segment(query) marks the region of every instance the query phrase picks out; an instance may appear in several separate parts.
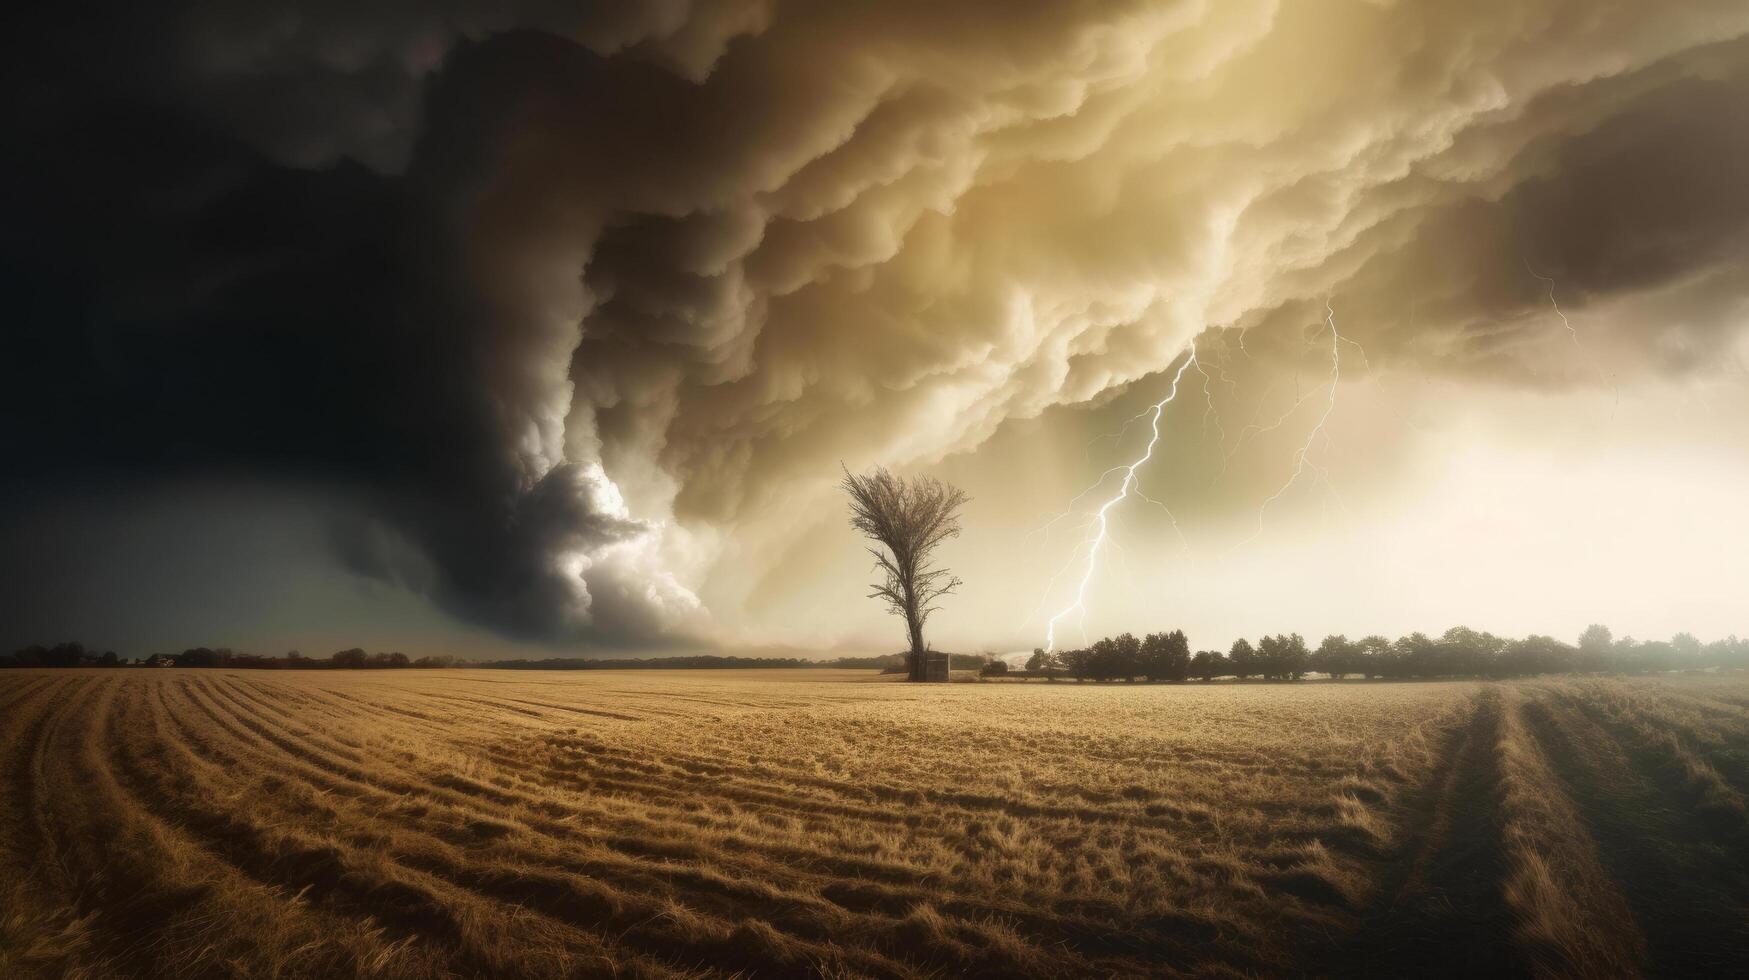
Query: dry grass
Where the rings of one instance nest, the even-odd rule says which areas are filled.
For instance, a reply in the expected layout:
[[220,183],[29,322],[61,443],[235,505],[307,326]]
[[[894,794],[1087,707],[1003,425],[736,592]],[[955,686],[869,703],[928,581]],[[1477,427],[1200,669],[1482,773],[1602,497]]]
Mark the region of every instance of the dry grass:
[[1721,679],[1291,686],[896,685],[848,672],[256,672],[14,671],[0,676],[0,975],[827,975],[831,976],[1514,972],[1568,975],[1726,971],[1748,964],[1749,683]]

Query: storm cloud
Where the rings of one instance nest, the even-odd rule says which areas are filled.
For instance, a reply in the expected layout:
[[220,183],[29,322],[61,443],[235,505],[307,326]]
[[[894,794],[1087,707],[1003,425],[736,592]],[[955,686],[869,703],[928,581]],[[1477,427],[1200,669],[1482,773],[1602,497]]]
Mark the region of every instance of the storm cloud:
[[[317,484],[357,505],[334,529],[335,555],[354,571],[414,589],[453,613],[512,635],[586,644],[642,644],[716,636],[719,614],[699,598],[707,582],[729,601],[781,557],[795,515],[828,495],[840,463],[921,466],[979,447],[1006,423],[1097,401],[1166,369],[1192,340],[1290,364],[1327,299],[1341,306],[1375,373],[1412,371],[1470,384],[1557,388],[1717,370],[1741,356],[1749,202],[1749,9],[1739,2],[1480,2],[781,3],[617,5],[291,5],[277,12],[193,3],[161,16],[120,9],[105,23],[44,20],[8,73],[5,426],[11,494],[49,493],[66,481],[218,473]],[[1587,323],[1588,361],[1569,357],[1541,275]]]

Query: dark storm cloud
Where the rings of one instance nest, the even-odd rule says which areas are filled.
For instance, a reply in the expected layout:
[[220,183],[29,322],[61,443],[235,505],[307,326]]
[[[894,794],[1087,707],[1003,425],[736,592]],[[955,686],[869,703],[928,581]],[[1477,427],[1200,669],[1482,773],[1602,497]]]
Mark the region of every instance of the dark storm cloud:
[[711,629],[694,589],[708,577],[752,579],[791,515],[830,484],[838,460],[915,464],[979,446],[1003,421],[1093,399],[1160,370],[1207,327],[1246,328],[1260,354],[1299,347],[1308,310],[1336,294],[1382,370],[1403,365],[1506,383],[1577,384],[1551,357],[1544,274],[1600,321],[1599,351],[1653,351],[1652,369],[1701,370],[1730,342],[1736,292],[1712,272],[1740,259],[1749,218],[1740,192],[1749,11],[1722,1],[1666,10],[1636,3],[1280,4],[1230,3],[419,5],[182,6],[171,15],[37,23],[38,48],[10,67],[15,144],[6,161],[7,461],[20,483],[44,488],[75,473],[231,470],[323,480],[364,502],[367,515],[337,535],[350,567],[414,587],[469,618],[530,636],[635,642]]
[[[1740,42],[1700,54],[1695,74],[1673,72],[1668,64],[1618,83],[1634,93],[1609,115],[1540,149],[1541,160],[1503,194],[1459,201],[1421,214],[1405,244],[1378,254],[1341,286],[1345,321],[1381,368],[1395,364],[1512,385],[1604,384],[1607,378],[1570,356],[1572,337],[1550,303],[1550,285],[1589,352],[1609,362],[1607,376],[1628,377],[1641,372],[1686,373],[1715,371],[1741,336],[1744,319],[1734,311],[1745,298],[1736,274],[1749,260],[1749,196],[1741,193],[1741,169],[1749,157],[1749,45]],[[1307,322],[1312,311],[1302,305],[1283,313],[1282,321]]]
[[[13,311],[7,335],[5,428],[15,495],[66,480],[138,479],[189,472],[256,473],[329,483],[370,502],[378,518],[351,520],[337,532],[341,557],[355,567],[426,591],[450,610],[519,635],[631,641],[684,629],[697,604],[684,590],[664,588],[660,567],[632,590],[621,567],[592,569],[602,551],[646,537],[650,526],[632,517],[598,463],[530,459],[521,428],[549,378],[526,376],[525,363],[550,356],[560,385],[573,342],[549,350],[519,351],[513,331],[494,327],[491,299],[470,285],[452,204],[472,191],[476,149],[493,144],[491,113],[516,96],[516,84],[476,78],[435,92],[433,133],[453,141],[423,154],[411,178],[380,175],[346,159],[311,171],[290,166],[197,110],[124,99],[106,81],[19,108],[32,140],[7,160],[6,295]],[[584,579],[596,577],[620,608],[595,606]],[[487,93],[485,106],[449,99],[458,89]],[[566,43],[576,59],[595,57]]]
[[602,53],[631,53],[657,59],[674,71],[694,78],[706,71],[731,37],[764,24],[764,4],[702,5],[689,0],[592,4],[545,0],[480,3],[473,0],[392,0],[366,4],[313,0],[291,4],[238,4],[210,0],[151,5],[89,5],[78,12],[28,12],[14,30],[16,77],[50,90],[26,95],[24,99],[64,96],[67,83],[167,105],[246,141],[279,164],[323,167],[347,156],[388,172],[403,168],[418,130],[424,82],[455,45],[518,29],[541,30],[574,40]]

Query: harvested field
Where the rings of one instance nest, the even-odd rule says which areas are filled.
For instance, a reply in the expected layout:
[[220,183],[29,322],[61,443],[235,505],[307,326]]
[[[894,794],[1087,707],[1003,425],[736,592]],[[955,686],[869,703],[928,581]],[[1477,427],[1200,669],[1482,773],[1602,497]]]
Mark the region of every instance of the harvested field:
[[175,670],[13,670],[0,676],[0,975],[966,975],[1402,973],[1586,975],[1749,972],[1749,681],[1725,678],[1547,680],[1504,683],[1230,685],[895,685],[853,672],[182,671]]

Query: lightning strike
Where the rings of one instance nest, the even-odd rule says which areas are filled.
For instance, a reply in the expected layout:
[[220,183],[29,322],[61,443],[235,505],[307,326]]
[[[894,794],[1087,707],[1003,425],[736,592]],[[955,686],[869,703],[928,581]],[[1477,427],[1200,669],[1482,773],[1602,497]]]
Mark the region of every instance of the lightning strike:
[[1228,373],[1227,369],[1232,359],[1232,346],[1223,343],[1221,350],[1221,356],[1211,365],[1218,375],[1217,382],[1227,387],[1228,397],[1235,398],[1239,389],[1238,382]]
[[[1319,387],[1297,396],[1290,406],[1272,422],[1266,425],[1258,425],[1254,421],[1240,430],[1239,436],[1231,449],[1224,454],[1222,472],[1224,473],[1225,467],[1244,447],[1253,438],[1278,429],[1297,413],[1298,409],[1315,395],[1323,386]],[[1263,404],[1274,389],[1273,385],[1259,401],[1256,415],[1260,414]]]
[[[1123,468],[1124,476],[1117,493],[1108,499],[1097,511],[1093,521],[1096,531],[1088,543],[1085,569],[1078,584],[1075,601],[1050,618],[1047,623],[1046,651],[1055,651],[1055,628],[1059,621],[1074,611],[1084,615],[1086,591],[1097,568],[1100,555],[1109,541],[1109,512],[1135,490],[1138,496],[1144,496],[1136,489],[1137,471],[1150,460],[1161,438],[1160,421],[1166,406],[1176,398],[1183,375],[1198,362],[1194,340],[1189,347],[1187,360],[1175,373],[1168,394],[1139,415],[1150,415],[1151,435],[1143,454]],[[1178,526],[1175,517],[1172,525]]]
[[1619,407],[1620,397],[1619,387],[1613,379],[1606,379],[1602,368],[1596,357],[1581,344],[1578,332],[1561,307],[1555,295],[1556,281],[1553,277],[1545,276],[1536,272],[1525,258],[1525,267],[1531,276],[1547,284],[1547,298],[1557,316],[1568,331],[1574,346],[1587,356],[1600,382],[1607,382],[1612,389],[1613,397],[1611,416],[1612,422]]
[[1577,331],[1561,308],[1555,295],[1556,287],[1556,280],[1552,277],[1545,276],[1538,274],[1526,258],[1525,267],[1531,276],[1547,284],[1547,298],[1563,325],[1568,331],[1575,346],[1580,346],[1579,337]]
[[[1214,379],[1200,362],[1196,362],[1196,369],[1203,379],[1203,393],[1205,397],[1205,407],[1201,422],[1201,437],[1206,440],[1211,418],[1217,433],[1217,445],[1224,445],[1226,440],[1225,429],[1221,422],[1215,403],[1213,391]],[[1226,377],[1224,371],[1220,371],[1222,378]]]
[[[1258,418],[1277,385],[1272,384],[1258,401],[1251,421],[1241,429],[1231,449],[1224,452],[1220,467],[1210,485],[1218,483],[1225,474],[1228,466],[1250,440],[1283,427],[1297,412],[1301,406],[1325,389],[1326,385],[1321,385],[1303,394],[1297,395],[1292,403],[1269,424],[1259,424]],[[1344,336],[1338,336],[1339,342],[1352,346],[1359,352],[1363,366],[1377,386],[1378,380],[1371,370],[1370,361],[1363,346],[1358,342]],[[1334,395],[1333,390],[1327,393],[1330,398]],[[1326,475],[1323,479],[1328,487],[1328,480]]]
[[1309,467],[1315,472],[1318,480],[1334,494],[1334,489],[1330,484],[1327,470],[1310,460],[1310,454],[1320,438],[1328,441],[1325,426],[1336,405],[1338,387],[1340,380],[1341,348],[1346,339],[1341,336],[1335,322],[1333,307],[1327,302],[1326,307],[1327,315],[1326,319],[1331,335],[1331,374],[1327,385],[1328,393],[1324,409],[1302,445],[1295,453],[1293,470],[1286,482],[1259,506],[1257,524],[1254,532],[1236,547],[1242,548],[1261,536],[1267,509],[1300,480]]

